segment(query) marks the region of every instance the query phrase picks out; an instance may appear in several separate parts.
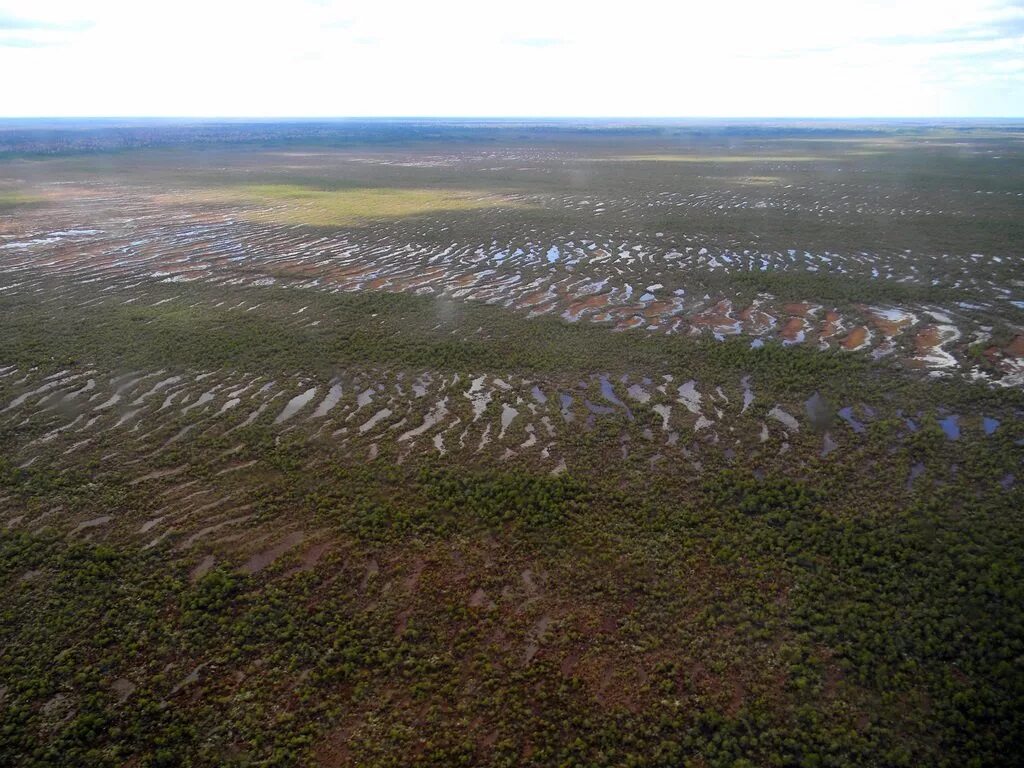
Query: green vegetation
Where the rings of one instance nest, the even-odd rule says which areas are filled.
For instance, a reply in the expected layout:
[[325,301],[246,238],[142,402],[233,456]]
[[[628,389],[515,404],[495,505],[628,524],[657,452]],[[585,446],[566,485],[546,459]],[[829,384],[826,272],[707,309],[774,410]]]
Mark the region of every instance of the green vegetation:
[[511,204],[483,191],[386,188],[340,189],[320,189],[294,184],[264,184],[203,190],[190,194],[190,198],[216,204],[229,202],[261,207],[250,211],[255,220],[285,224],[299,224],[322,227],[334,227],[359,224],[368,221],[415,217],[438,212],[464,211]]
[[[144,765],[302,765],[343,732],[349,758],[361,765],[509,764],[668,765],[699,759],[709,765],[994,764],[1020,749],[1022,620],[1020,493],[977,492],[969,481],[892,498],[847,485],[842,477],[758,479],[733,471],[711,478],[683,505],[672,483],[655,493],[583,479],[549,481],[488,470],[470,474],[426,466],[378,474],[355,468],[319,478],[320,490],[306,495],[319,525],[331,525],[339,554],[314,573],[289,574],[288,561],[251,578],[220,567],[190,585],[179,553],[68,543],[47,533],[0,536],[5,601],[0,659],[6,711],[0,753],[6,763],[33,765],[116,765],[140,755]],[[560,629],[544,633],[535,663],[521,662],[538,613],[502,596],[502,587],[544,604]],[[466,607],[478,585],[497,606]],[[587,671],[611,670],[619,684],[609,689]],[[522,569],[545,575],[540,586],[523,586]],[[288,482],[305,486],[312,478],[296,468]],[[578,677],[565,676],[566,659],[577,659]],[[9,492],[25,481],[17,472],[5,482]],[[476,728],[451,729],[452,717]],[[402,510],[422,512],[405,525]],[[376,557],[380,574],[361,565]],[[609,627],[591,616],[618,617]]]
[[[569,324],[553,317],[528,320],[485,304],[375,292],[326,295],[279,287],[241,288],[195,285],[187,287],[188,301],[180,300],[181,286],[152,286],[148,305],[128,304],[116,299],[69,311],[58,304],[40,304],[31,297],[0,294],[0,310],[9,332],[0,337],[0,359],[24,365],[59,366],[70,361],[118,366],[182,365],[199,368],[226,366],[280,373],[299,370],[328,372],[341,364],[367,364],[466,370],[562,372],[606,370],[624,371],[657,367],[719,366],[724,373],[746,372],[768,360],[795,375],[803,368],[811,378],[831,372],[867,373],[869,367],[861,356],[835,353],[824,355],[803,349],[785,350],[772,345],[762,351],[749,349],[749,342],[739,338],[725,344],[706,339],[612,334],[589,323]],[[297,301],[314,308],[323,319],[316,327],[290,319]],[[230,308],[242,300],[261,305],[259,313],[241,313]]]
[[36,205],[41,203],[45,200],[41,196],[17,191],[0,189],[0,214],[10,213],[21,207]]
[[[73,766],[482,766],[698,768],[1015,765],[1024,751],[1024,395],[1019,387],[994,387],[956,368],[938,380],[902,364],[919,340],[907,332],[880,355],[784,343],[776,325],[757,349],[746,334],[715,341],[709,329],[609,330],[613,324],[530,316],[500,291],[423,274],[450,247],[474,267],[559,300],[629,286],[629,303],[646,289],[698,315],[725,299],[754,316],[761,302],[808,302],[844,315],[833,342],[865,319],[863,305],[912,307],[923,323],[954,325],[973,373],[1004,372],[1022,343],[1018,247],[1022,241],[1020,130],[699,128],[382,126],[374,133],[358,125],[296,129],[238,125],[240,148],[212,133],[163,134],[94,132],[50,159],[5,159],[0,174],[33,185],[66,183],[69,213],[33,206],[32,192],[0,194],[0,315],[0,766]],[[402,264],[385,282],[359,259],[369,249]],[[294,259],[276,259],[295,231],[315,243]],[[536,258],[530,274],[515,273],[516,248]],[[158,242],[149,243],[125,222],[137,214]],[[708,259],[684,270],[663,255],[696,260],[706,244]],[[825,255],[817,272],[803,269],[803,250]],[[77,183],[101,201],[75,207]],[[957,417],[959,435],[943,433],[943,417]],[[258,217],[234,229],[221,217]],[[17,151],[48,153],[25,138]]]
[[[856,400],[875,402],[900,394],[909,408],[920,402],[1009,404],[1022,402],[1020,392],[960,382],[923,384],[914,376],[898,373],[891,364],[871,362],[863,355],[770,344],[755,350],[744,337],[720,342],[707,338],[612,334],[592,324],[569,324],[554,318],[525,319],[485,304],[375,292],[327,295],[276,287],[242,288],[188,285],[189,302],[183,301],[181,285],[153,286],[148,306],[112,300],[82,308],[38,303],[30,296],[0,294],[0,313],[9,332],[0,337],[0,360],[54,371],[69,364],[109,366],[113,368],[184,367],[209,370],[224,367],[281,375],[302,371],[329,375],[339,367],[357,365],[461,371],[533,372],[568,378],[579,372],[660,370],[732,387],[739,377],[749,374],[763,395],[785,399],[819,389],[836,402]],[[302,302],[324,319],[315,326],[293,321],[296,302]],[[259,313],[240,313],[230,308],[242,300],[261,305]],[[829,285],[827,278],[809,278],[809,282]]]

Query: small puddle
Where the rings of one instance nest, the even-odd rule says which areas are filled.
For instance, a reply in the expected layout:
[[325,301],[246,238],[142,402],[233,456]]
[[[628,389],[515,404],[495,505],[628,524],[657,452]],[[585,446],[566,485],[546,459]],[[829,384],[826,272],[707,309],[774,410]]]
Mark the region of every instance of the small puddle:
[[[136,399],[132,404],[135,405],[141,404],[147,397],[160,391],[171,385],[180,382],[183,376],[177,375],[162,380],[158,382],[148,391]],[[76,395],[88,390],[84,388],[76,392],[71,395]]]
[[337,405],[341,398],[343,393],[341,384],[335,382],[330,388],[324,399],[317,407],[310,417],[312,419],[321,418],[325,416]]
[[695,380],[691,380],[678,387],[679,402],[683,404],[690,412],[696,414],[700,413],[701,394],[696,389],[696,384]]
[[599,378],[602,395],[604,399],[625,410],[628,419],[633,421],[633,414],[627,405],[618,398],[614,391],[614,388],[607,375],[603,375]]
[[574,421],[576,416],[570,411],[573,399],[570,395],[561,392],[559,395],[561,406],[561,414],[564,421],[568,423]]
[[768,414],[768,416],[778,421],[791,431],[795,432],[799,431],[799,425],[795,417],[783,410],[780,406],[776,405]]
[[419,398],[425,396],[428,391],[428,386],[431,381],[429,374],[424,374],[415,380],[411,385],[414,393],[414,397]]
[[662,418],[662,427],[663,431],[670,431],[669,421],[671,412],[671,406],[664,404],[658,404],[653,406],[652,405],[652,410]]
[[239,405],[241,401],[240,398],[235,397],[225,402],[218,412],[219,416]]
[[741,380],[741,384],[743,387],[743,406],[741,410],[741,414],[746,411],[755,399],[755,396],[750,387],[749,376],[744,376]]
[[249,414],[245,420],[231,430],[247,427],[254,423],[257,418],[265,411],[269,404],[270,403],[264,403],[257,408],[256,410]]
[[628,396],[634,400],[643,404],[647,403],[651,398],[651,394],[644,389],[640,384],[632,384],[627,390]]
[[503,403],[502,407],[501,424],[501,428],[497,439],[501,440],[509,427],[518,414],[518,410],[513,407]]
[[363,391],[357,396],[357,409],[358,409],[370,404],[375,394],[375,390],[371,388]]
[[838,414],[844,421],[850,425],[854,432],[859,434],[864,432],[865,428],[863,424],[857,420],[853,415],[853,411],[852,407],[848,406],[839,410]]
[[288,402],[283,410],[276,418],[274,422],[275,425],[280,424],[294,416],[300,410],[308,404],[316,394],[317,389],[315,386],[294,397]]
[[194,409],[202,407],[214,399],[216,392],[216,388],[205,392],[193,403],[180,410],[183,415]]
[[584,400],[584,404],[591,414],[604,415],[615,413],[615,409],[609,406],[598,405],[585,398]]
[[951,415],[939,420],[939,424],[949,441],[954,441],[958,440],[960,436],[959,415]]
[[473,421],[477,421],[486,410],[492,398],[492,391],[483,391],[484,376],[480,376],[472,381],[470,389],[463,396],[471,401],[474,416]]
[[436,403],[434,409],[425,416],[423,423],[419,426],[404,433],[398,438],[398,442],[403,442],[421,435],[441,421],[448,415],[447,402],[447,397]]
[[478,452],[488,445],[490,441],[491,424],[486,424],[479,443],[478,445],[477,452]]
[[897,411],[897,416],[903,419],[906,426],[911,433],[916,433],[919,428],[918,424],[912,419],[903,415],[902,410]]
[[812,396],[805,401],[805,409],[812,428],[818,432],[826,432],[831,425],[833,420],[834,408],[816,391]]

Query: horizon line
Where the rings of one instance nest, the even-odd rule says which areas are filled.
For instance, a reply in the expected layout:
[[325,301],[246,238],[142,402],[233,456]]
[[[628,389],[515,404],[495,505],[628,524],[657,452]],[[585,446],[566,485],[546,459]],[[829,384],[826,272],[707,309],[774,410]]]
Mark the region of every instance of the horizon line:
[[684,115],[665,116],[645,115],[554,115],[530,114],[514,115],[432,114],[371,114],[335,115],[295,114],[261,115],[129,114],[78,115],[74,114],[38,114],[34,115],[0,115],[0,121],[19,120],[192,120],[200,121],[219,120],[634,120],[638,121],[751,120],[814,120],[827,121],[850,120],[886,120],[893,121],[926,120],[1024,120],[1024,115],[863,115],[826,116],[822,115]]

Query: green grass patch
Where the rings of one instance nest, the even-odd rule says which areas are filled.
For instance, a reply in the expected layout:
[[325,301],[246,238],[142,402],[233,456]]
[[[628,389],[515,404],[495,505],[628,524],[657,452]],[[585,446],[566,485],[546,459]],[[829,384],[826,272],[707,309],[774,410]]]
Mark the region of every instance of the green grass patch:
[[40,204],[45,201],[43,197],[22,192],[9,190],[0,190],[0,213],[13,210],[18,207]]
[[266,208],[254,211],[253,219],[282,224],[303,224],[313,226],[347,226],[380,219],[398,219],[434,213],[480,209],[513,204],[492,193],[468,190],[385,188],[324,189],[293,184],[263,184],[231,187],[200,193],[200,199],[216,202],[235,203]]

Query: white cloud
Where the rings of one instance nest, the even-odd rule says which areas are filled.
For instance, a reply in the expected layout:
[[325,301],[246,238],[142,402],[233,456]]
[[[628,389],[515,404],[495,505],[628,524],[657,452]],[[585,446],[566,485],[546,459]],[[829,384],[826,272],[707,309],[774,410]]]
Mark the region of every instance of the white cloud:
[[[804,0],[697,3],[636,1],[614,5],[593,2],[520,0],[500,5],[477,0],[272,2],[217,0],[136,1],[0,0],[0,72],[6,73],[0,112],[10,115],[635,115],[668,116],[1024,114],[1024,94],[1017,65],[1024,42],[1024,7],[1002,0],[870,0],[843,4]],[[3,19],[18,19],[18,28],[4,28]]]

